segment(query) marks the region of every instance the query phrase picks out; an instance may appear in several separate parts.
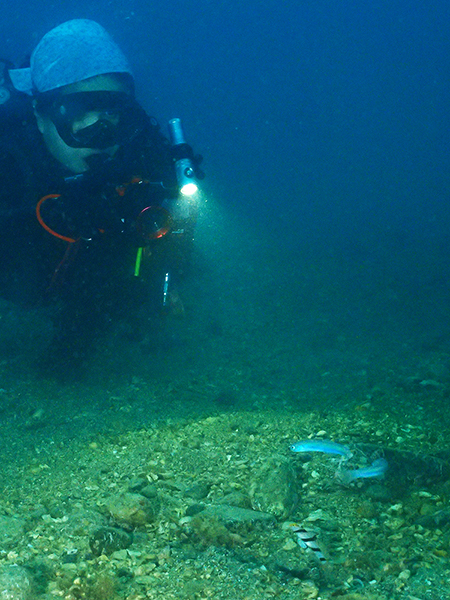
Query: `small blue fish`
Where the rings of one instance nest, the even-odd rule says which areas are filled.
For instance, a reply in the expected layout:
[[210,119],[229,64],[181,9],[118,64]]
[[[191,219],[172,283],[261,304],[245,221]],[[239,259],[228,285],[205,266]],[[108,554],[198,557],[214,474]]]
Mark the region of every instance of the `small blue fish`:
[[346,485],[357,479],[366,478],[375,478],[382,477],[388,469],[388,462],[383,458],[377,458],[370,466],[354,469],[337,470],[336,476],[340,482]]
[[332,454],[341,456],[346,459],[351,458],[352,454],[351,450],[346,446],[329,440],[315,439],[305,439],[307,440],[302,440],[295,443],[290,446],[290,451],[301,453],[316,452],[320,452],[328,454]]

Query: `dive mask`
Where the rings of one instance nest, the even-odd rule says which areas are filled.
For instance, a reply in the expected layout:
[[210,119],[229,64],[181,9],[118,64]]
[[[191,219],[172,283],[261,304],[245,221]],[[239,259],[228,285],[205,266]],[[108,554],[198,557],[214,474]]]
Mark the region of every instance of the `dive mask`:
[[124,92],[102,91],[93,91],[59,95],[51,101],[39,107],[51,119],[63,141],[69,146],[75,148],[82,148],[105,149],[117,145],[122,145],[128,142],[141,132],[144,126],[144,114],[143,110],[132,96]]

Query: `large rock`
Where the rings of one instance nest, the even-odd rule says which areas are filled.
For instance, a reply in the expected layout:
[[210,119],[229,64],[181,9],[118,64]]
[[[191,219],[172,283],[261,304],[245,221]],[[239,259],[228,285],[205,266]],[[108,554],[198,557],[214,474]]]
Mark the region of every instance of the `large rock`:
[[16,542],[23,536],[25,523],[22,519],[9,516],[0,516],[0,547],[3,549],[9,549],[15,546]]
[[105,506],[113,520],[118,524],[130,530],[142,526],[155,520],[160,508],[160,502],[158,497],[149,499],[141,495],[127,492],[122,494],[112,496],[105,501]]
[[245,545],[249,532],[261,523],[265,524],[275,521],[274,516],[270,514],[232,506],[222,505],[212,505],[206,507],[192,517],[187,517],[181,520],[181,524],[187,527],[187,533],[193,535],[197,542],[204,546],[224,546],[229,548],[238,546]]
[[226,524],[230,525],[242,523],[271,522],[275,520],[273,515],[259,511],[251,510],[243,508],[221,504],[219,505],[213,505],[207,506],[201,514],[210,517],[215,517]]
[[298,498],[297,491],[298,487],[296,474],[289,460],[285,457],[276,455],[272,457],[267,461],[254,468],[250,490],[250,495],[252,507],[256,510],[274,515],[277,519],[286,519],[291,515],[296,506]]
[[22,567],[13,565],[15,566],[5,566],[0,568],[0,596],[1,600],[31,600],[34,598],[32,581],[30,575],[26,569]]

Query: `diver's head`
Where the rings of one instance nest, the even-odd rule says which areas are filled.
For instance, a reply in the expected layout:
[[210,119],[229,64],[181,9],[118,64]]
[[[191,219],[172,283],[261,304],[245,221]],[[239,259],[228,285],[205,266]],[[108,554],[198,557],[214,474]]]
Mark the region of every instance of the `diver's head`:
[[80,173],[89,170],[88,158],[95,154],[104,153],[112,156],[139,128],[138,117],[141,113],[134,99],[134,81],[128,62],[120,49],[103,27],[96,22],[84,19],[76,19],[62,24],[46,34],[32,53],[29,69],[10,70],[11,79],[17,89],[33,94],[35,113],[39,130],[50,153],[73,173]]
[[65,86],[55,92],[48,92],[35,97],[35,113],[39,130],[50,153],[61,163],[74,173],[80,173],[89,170],[88,158],[93,155],[102,153],[112,157],[121,145],[126,143],[139,127],[140,110],[135,101],[128,80],[119,74],[112,73],[97,76]]

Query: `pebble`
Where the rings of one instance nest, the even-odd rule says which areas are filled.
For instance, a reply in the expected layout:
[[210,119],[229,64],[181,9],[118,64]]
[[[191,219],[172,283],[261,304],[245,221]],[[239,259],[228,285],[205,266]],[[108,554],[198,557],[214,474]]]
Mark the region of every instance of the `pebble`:
[[398,579],[405,581],[409,579],[411,575],[411,571],[407,569],[402,571],[401,571],[398,576]]
[[297,544],[294,540],[290,539],[288,540],[287,540],[282,549],[286,551],[291,551],[297,548],[298,545]]
[[318,598],[319,593],[318,589],[314,583],[307,581],[305,581],[300,583],[300,588],[302,595],[301,597],[306,600],[313,600],[317,598]]

